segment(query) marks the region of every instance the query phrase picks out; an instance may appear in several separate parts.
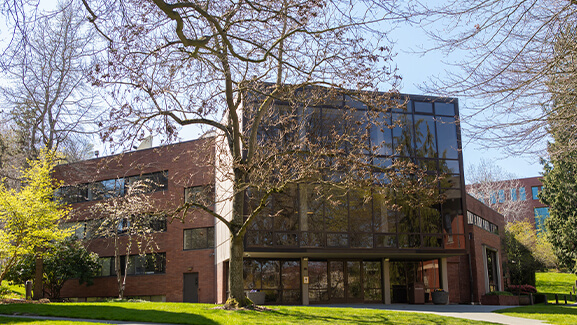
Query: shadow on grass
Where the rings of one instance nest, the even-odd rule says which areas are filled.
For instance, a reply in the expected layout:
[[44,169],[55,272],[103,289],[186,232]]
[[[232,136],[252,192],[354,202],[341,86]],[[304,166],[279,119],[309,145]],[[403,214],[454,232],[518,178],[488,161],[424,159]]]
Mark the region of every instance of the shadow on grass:
[[569,295],[569,293],[565,294],[560,294],[557,292],[549,293],[551,292],[539,292],[539,294],[545,294],[547,297],[549,303],[553,302],[554,304],[555,300],[555,294],[557,294],[560,303],[564,303],[565,300],[564,296],[568,297],[567,298],[567,302],[569,303],[573,303],[576,302],[576,295]]
[[124,308],[118,302],[114,306],[106,305],[101,306],[93,304],[88,305],[74,304],[12,304],[0,305],[0,314],[5,314],[12,315],[21,313],[22,314],[63,317],[72,318],[78,318],[104,320],[137,321],[146,322],[188,324],[199,324],[212,325],[218,323],[202,315],[188,312],[186,313],[161,310],[152,310],[129,308]]
[[538,305],[518,307],[511,308],[494,311],[495,313],[510,314],[524,314],[561,315],[573,315],[577,316],[577,306],[564,305],[546,304],[538,304]]

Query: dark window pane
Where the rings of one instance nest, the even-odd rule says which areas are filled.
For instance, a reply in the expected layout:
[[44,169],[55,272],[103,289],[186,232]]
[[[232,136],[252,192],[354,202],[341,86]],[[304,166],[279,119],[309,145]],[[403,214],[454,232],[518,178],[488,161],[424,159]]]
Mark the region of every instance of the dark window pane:
[[392,233],[396,232],[396,228],[397,224],[396,215],[395,211],[387,209],[387,205],[385,201],[385,198],[382,194],[376,193],[373,196],[373,206],[374,228],[375,232],[384,233]]
[[297,234],[293,233],[282,233],[276,232],[278,233],[275,233],[276,238],[275,243],[278,246],[298,246],[298,241]]
[[373,235],[371,234],[354,233],[352,234],[351,235],[351,245],[350,243],[351,248],[372,248],[373,246]]
[[389,126],[391,125],[390,119],[390,114],[384,113],[374,113],[376,116],[375,121],[372,123],[370,131],[370,137],[372,149],[374,155],[389,155],[393,154],[392,149],[392,131]]
[[348,290],[348,295],[347,293],[348,298],[358,299],[362,298],[361,276],[361,272],[360,261],[347,261],[347,268]]
[[421,102],[415,101],[414,104],[414,108],[416,113],[433,113],[433,104],[430,102]]
[[395,126],[393,129],[393,146],[394,150],[393,154],[401,156],[412,156],[413,148],[413,129],[412,116],[407,114],[393,114],[393,118],[392,122]]
[[399,234],[399,248],[417,248],[421,247],[421,242],[420,235]]
[[442,174],[460,174],[459,161],[457,160],[439,160],[439,172]]
[[423,237],[424,243],[423,247],[437,248],[441,248],[442,246],[442,237],[440,236],[425,236]]
[[301,246],[306,247],[323,247],[325,246],[323,233],[303,232],[301,232]]
[[330,277],[330,295],[332,299],[341,299],[345,298],[345,294],[344,281],[345,283],[344,274],[344,261],[331,261],[329,264],[330,269],[329,273]]
[[439,209],[435,208],[421,208],[420,211],[422,221],[423,233],[442,233],[441,229],[442,225],[441,215]]
[[243,268],[244,288],[248,290],[261,289],[261,266],[259,261],[248,259],[243,260]]
[[274,206],[273,208],[275,213],[274,222],[274,229],[282,231],[294,231],[298,230],[299,218],[298,219],[297,198],[298,198],[296,185],[290,185],[283,193],[276,193],[273,195],[274,199]]
[[415,135],[416,151],[416,156],[419,157],[435,158],[437,155],[437,150],[435,138],[435,124],[433,116],[423,115],[415,115],[414,118]]
[[329,300],[328,291],[328,283],[327,262],[321,261],[308,261],[309,281],[309,300],[313,302],[324,301]]
[[455,116],[455,106],[453,103],[449,103],[435,102],[435,114],[438,115]]
[[420,219],[419,215],[416,210],[410,207],[403,207],[402,211],[400,211],[399,215],[398,231],[405,233],[416,233],[420,232]]
[[369,190],[353,190],[349,192],[349,203],[350,215],[354,221],[350,223],[351,232],[371,232],[373,228],[372,217],[372,209],[371,194]]
[[376,234],[375,237],[375,247],[380,248],[396,248],[397,246],[397,236],[392,234]]
[[438,145],[438,150],[439,158],[448,159],[458,159],[458,152],[457,131],[456,122],[454,118],[446,117],[436,117],[436,121]]
[[210,248],[214,247],[214,227],[208,227],[206,228],[185,229],[183,232],[184,242],[184,249],[201,249]]
[[282,264],[282,286],[283,290],[288,289],[300,289],[300,261],[284,261]]
[[334,188],[328,190],[327,196],[324,203],[325,210],[326,230],[330,231],[339,232],[346,232],[349,230],[348,223],[348,219],[347,196],[346,191]]
[[348,247],[348,234],[336,233],[329,233],[325,236],[327,236],[327,246],[330,247]]
[[273,260],[268,260],[263,262],[261,266],[262,278],[262,289],[278,289],[280,284],[280,262]]

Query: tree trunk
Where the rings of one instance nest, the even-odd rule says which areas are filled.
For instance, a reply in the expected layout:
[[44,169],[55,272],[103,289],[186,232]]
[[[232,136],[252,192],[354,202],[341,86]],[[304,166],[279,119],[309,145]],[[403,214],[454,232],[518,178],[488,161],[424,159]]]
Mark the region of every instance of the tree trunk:
[[[229,299],[233,299],[238,303],[238,307],[242,307],[248,304],[244,291],[243,266],[243,260],[244,248],[243,237],[236,236],[231,239],[231,247],[229,265],[229,284],[230,288],[229,295]],[[227,300],[227,305],[231,305],[233,304],[232,300],[230,304]]]

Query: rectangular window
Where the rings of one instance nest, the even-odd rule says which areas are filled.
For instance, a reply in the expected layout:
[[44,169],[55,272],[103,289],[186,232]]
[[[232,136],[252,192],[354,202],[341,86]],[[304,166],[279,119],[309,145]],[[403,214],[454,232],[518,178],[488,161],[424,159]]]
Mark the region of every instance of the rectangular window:
[[526,199],[526,194],[525,189],[526,188],[523,187],[519,188],[519,193],[520,199],[521,201],[525,201]]
[[147,188],[143,191],[147,193],[166,190],[168,186],[168,171],[161,171],[157,172],[139,175],[131,176],[126,178],[126,187],[129,187],[140,181]]
[[[126,271],[128,275],[159,274],[165,273],[166,267],[166,253],[153,253],[155,254],[137,255],[130,255],[129,260],[128,267]],[[98,276],[109,276],[116,275],[115,264],[115,256],[110,257],[103,257],[99,259],[99,262],[101,267]],[[120,265],[121,273],[124,274],[126,265],[126,256],[120,256]]]
[[184,229],[183,234],[184,242],[183,247],[185,250],[194,249],[205,249],[214,247],[214,227],[208,227],[204,228]]
[[496,204],[497,202],[497,194],[496,192],[492,192],[490,195],[490,203],[492,204]]
[[547,207],[539,207],[541,208],[536,208],[534,209],[535,223],[536,229],[539,231],[545,230],[545,219],[549,217],[549,208]]
[[498,195],[499,203],[504,203],[505,197],[504,191],[505,190],[501,189],[498,191]]
[[538,194],[540,190],[540,187],[536,186],[532,186],[534,187],[531,187],[532,195],[532,199],[534,200],[538,200],[539,198],[538,199]]
[[186,188],[184,193],[185,197],[185,202],[190,203],[196,203],[204,206],[208,208],[214,208],[215,200],[215,187],[211,184],[207,185],[195,186]]
[[518,200],[517,191],[517,190],[518,189],[514,188],[512,189],[511,190],[511,200],[515,202],[516,201]]

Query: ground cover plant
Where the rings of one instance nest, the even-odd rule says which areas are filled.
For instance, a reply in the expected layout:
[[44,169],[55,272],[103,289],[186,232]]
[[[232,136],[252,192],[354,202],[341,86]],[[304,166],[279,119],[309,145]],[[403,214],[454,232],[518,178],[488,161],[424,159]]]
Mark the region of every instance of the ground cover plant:
[[[549,302],[555,301],[555,294],[559,294],[559,300],[564,302],[563,297],[565,295],[567,295],[568,303],[570,299],[569,293],[573,288],[577,279],[577,277],[575,274],[565,273],[543,272],[537,272],[536,275],[536,281],[537,289],[538,293],[542,293],[546,294]],[[575,295],[573,295],[573,299],[570,301],[575,302]]]
[[25,297],[25,289],[23,285],[19,285],[9,284],[9,282],[5,282],[1,284],[0,293],[0,298],[7,299],[24,299]]
[[23,304],[12,304],[0,305],[0,314],[26,313],[38,315],[115,320],[189,324],[354,324],[490,324],[485,322],[480,322],[430,314],[418,313],[395,312],[383,310],[348,308],[291,306],[270,306],[268,311],[239,310],[235,311],[217,309],[211,304],[154,303],[146,302],[107,302],[103,303],[54,303],[37,305]]

